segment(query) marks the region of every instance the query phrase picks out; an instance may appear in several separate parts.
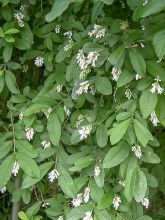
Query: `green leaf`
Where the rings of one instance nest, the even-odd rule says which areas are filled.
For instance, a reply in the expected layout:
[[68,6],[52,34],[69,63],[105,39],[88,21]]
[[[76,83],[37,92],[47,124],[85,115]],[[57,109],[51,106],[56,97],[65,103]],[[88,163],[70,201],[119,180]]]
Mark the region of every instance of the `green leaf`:
[[130,150],[129,146],[125,142],[121,142],[121,143],[114,147],[112,147],[106,155],[103,161],[103,167],[105,168],[109,168],[114,167],[118,165],[122,162],[128,157]]
[[118,67],[121,67],[124,61],[125,56],[126,52],[125,47],[123,46],[121,46],[119,47],[113,51],[110,55],[108,59],[111,64]]
[[165,30],[162,30],[158,32],[154,35],[153,39],[153,43],[156,54],[158,57],[163,57],[165,54]]
[[17,152],[16,154],[16,158],[20,166],[24,172],[28,175],[33,177],[40,178],[41,172],[40,174],[40,170],[38,166],[34,160],[25,154],[21,152]]
[[12,141],[7,141],[3,143],[1,143],[0,150],[0,159],[1,159],[7,155],[10,150],[11,150],[13,145]]
[[146,215],[139,217],[135,220],[152,220],[152,218],[150,216]]
[[7,70],[5,70],[5,81],[8,88],[11,93],[18,94],[19,92],[19,91],[16,86],[16,79],[15,75],[11,72]]
[[130,119],[126,119],[128,120],[122,121],[122,122],[115,125],[116,126],[112,128],[112,130],[110,138],[111,144],[113,145],[119,142],[122,138],[126,132],[130,123]]
[[59,164],[58,168],[60,175],[58,178],[58,183],[61,188],[62,191],[70,198],[75,198],[77,194],[77,191],[76,186],[72,178],[69,173],[65,168],[60,165]]
[[18,213],[18,215],[21,220],[29,220],[29,219],[26,214],[22,211]]
[[101,167],[100,166],[101,173],[97,178],[94,174],[94,178],[97,185],[101,188],[104,186],[105,172],[103,168]]
[[98,207],[99,210],[105,209],[111,206],[112,204],[113,197],[113,193],[112,192],[108,192],[104,194],[99,202],[97,207]]
[[93,179],[90,179],[89,183],[90,191],[91,189],[90,195],[93,200],[97,203],[99,202],[102,197],[104,193],[104,192],[103,188],[100,188]]
[[101,94],[106,95],[110,95],[112,92],[112,86],[108,78],[106,77],[98,77],[95,82],[95,86],[96,88]]
[[55,0],[51,10],[46,16],[46,18],[45,16],[47,22],[51,22],[61,15],[68,7],[70,3],[70,0],[61,0],[63,1],[59,0]]
[[151,152],[146,152],[148,153],[143,154],[141,159],[143,159],[141,160],[147,163],[152,163],[153,164],[160,163],[160,159],[155,153]]
[[0,189],[4,187],[7,183],[10,178],[13,168],[14,162],[14,155],[12,155],[8,156],[5,160],[4,159],[0,166]]
[[24,140],[16,140],[15,145],[16,143],[16,150],[17,148],[18,152],[21,152],[32,158],[36,158],[38,155],[37,151],[34,149],[33,148],[33,147],[28,141]]
[[135,185],[134,194],[134,198],[137,202],[141,202],[145,196],[147,191],[147,180],[145,175],[143,171],[138,170],[137,172],[137,176]]
[[13,50],[13,46],[11,44],[7,44],[4,49],[3,52],[3,56],[4,62],[9,62],[11,58]]
[[155,109],[158,99],[158,97],[156,93],[153,94],[149,91],[151,90],[144,90],[141,95],[140,98],[140,108],[143,118],[147,118]]
[[21,188],[24,189],[28,188],[34,185],[38,182],[46,175],[49,170],[53,165],[55,163],[51,162],[47,162],[45,163],[40,165],[39,168],[41,172],[41,177],[39,178],[37,178],[29,176],[25,176],[25,178],[23,180]]
[[132,81],[135,77],[135,74],[134,74],[130,72],[126,69],[125,69],[121,72],[121,76],[120,74],[119,78],[117,82],[117,86],[120,87],[121,87],[127,84]]
[[47,128],[50,140],[51,140],[52,144],[54,144],[56,146],[58,145],[61,137],[61,126],[60,121],[57,114],[55,113],[57,112],[52,112],[49,117],[48,119]]
[[96,132],[96,138],[97,144],[101,147],[105,147],[107,143],[108,139],[107,133],[107,129],[105,125],[101,124],[103,125],[99,125]]
[[133,14],[133,20],[137,21],[140,18],[144,18],[148,16],[159,12],[163,10],[164,10],[165,6],[165,2],[161,0],[150,0],[147,4],[143,6],[142,4],[140,7],[137,7]]
[[143,124],[138,121],[139,120],[134,119],[133,124],[134,122],[134,125],[135,133],[139,142],[145,147],[147,144],[149,140],[153,140],[152,134],[150,132]]
[[94,162],[93,158],[92,158],[89,156],[81,158],[80,158],[75,162],[75,166],[70,168],[69,169],[69,170],[74,172],[75,171],[80,171],[84,168],[88,167],[89,166]]
[[103,2],[108,5],[110,5],[115,1],[113,0],[100,0]]
[[10,28],[12,29],[7,29],[9,30],[5,31],[5,34],[10,34],[8,35],[13,34],[20,32],[19,31],[19,30],[15,28]]
[[146,71],[146,65],[145,61],[143,57],[139,51],[137,49],[133,48],[129,50],[129,56],[133,67],[136,73],[140,75],[144,76],[144,75]]
[[24,111],[24,116],[29,116],[33,114],[35,114],[41,111],[42,110],[46,110],[44,109],[48,108],[48,105],[44,104],[33,104],[33,105],[26,109],[25,113]]
[[34,203],[31,207],[27,209],[26,214],[29,218],[30,218],[37,214],[39,210],[42,203],[41,201]]
[[97,220],[111,220],[111,217],[109,213],[105,210],[95,210],[95,215],[94,219]]
[[102,13],[104,4],[102,3],[104,2],[98,1],[97,2],[96,1],[94,5],[93,3],[93,6],[91,10],[91,21],[93,24],[101,13]]

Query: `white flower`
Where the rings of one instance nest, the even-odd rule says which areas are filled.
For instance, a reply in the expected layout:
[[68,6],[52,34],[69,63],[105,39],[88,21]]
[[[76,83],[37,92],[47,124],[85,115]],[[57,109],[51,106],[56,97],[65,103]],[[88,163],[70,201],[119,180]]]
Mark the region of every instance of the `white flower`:
[[73,207],[77,207],[81,205],[82,201],[82,198],[83,194],[81,193],[77,195],[76,198],[75,198],[71,201],[73,206]]
[[130,100],[132,96],[132,93],[130,89],[128,88],[126,88],[125,94],[126,98]]
[[28,8],[28,4],[22,4],[21,2],[20,10],[23,11],[27,8]]
[[143,49],[145,46],[141,41],[140,44]]
[[165,90],[160,86],[159,82],[161,82],[161,79],[160,81],[159,76],[157,76],[157,78],[155,80],[156,82],[152,84],[152,87],[150,91],[152,92],[150,93],[154,93],[157,92],[159,94],[163,94],[161,93]]
[[113,66],[112,71],[111,73],[113,77],[111,78],[115,81],[118,81],[119,77],[121,73],[121,69],[116,67],[114,67]]
[[92,129],[92,126],[90,125],[86,125],[88,126],[83,126],[82,128],[78,130],[78,132],[80,136],[80,140],[86,139],[90,134]]
[[148,0],[144,0],[143,6],[147,4],[148,2]]
[[60,176],[59,171],[58,173],[57,169],[55,169],[51,171],[48,175],[49,182],[52,182]]
[[153,126],[157,126],[159,122],[159,121],[156,115],[155,111],[153,112],[152,112],[150,116],[152,117],[150,119],[153,125]]
[[70,117],[71,111],[68,109],[70,108],[67,108],[64,104],[64,111],[68,117],[69,115]]
[[143,206],[147,209],[148,209],[149,205],[149,201],[148,197],[147,197],[143,198],[143,200],[141,202]]
[[98,60],[99,55],[100,54],[96,51],[92,52],[89,52],[88,56],[87,57],[88,61],[92,66],[93,67],[97,66],[96,65],[96,61]]
[[0,191],[2,194],[6,192],[7,189],[5,185],[4,187],[0,189]]
[[70,39],[72,38],[72,31],[68,31],[64,33],[64,37],[65,36]]
[[88,32],[88,34],[90,37],[95,36],[97,38],[101,38],[105,36],[105,28],[103,26],[95,24],[94,27],[94,29],[90,32]]
[[97,165],[95,165],[94,174],[95,177],[99,177],[101,173],[100,167]]
[[73,45],[73,40],[71,39],[69,39],[68,43],[65,45],[64,50],[64,51],[68,51],[72,49]]
[[22,27],[24,27],[24,21],[23,20],[25,16],[24,14],[20,12],[16,12],[14,15],[14,17],[15,17],[17,21],[19,26]]
[[136,74],[135,77],[136,80],[138,80],[142,78],[139,74]]
[[88,203],[90,198],[90,188],[88,187],[86,187],[84,192],[83,197],[85,203]]
[[41,145],[45,148],[43,149],[51,147],[51,145],[50,141],[43,140],[41,143]]
[[81,123],[84,119],[84,117],[81,113],[78,117],[76,124],[77,129]]
[[146,30],[145,29],[145,26],[143,25],[141,25],[142,31]]
[[78,88],[76,92],[76,93],[78,96],[82,94],[83,93],[87,93],[90,85],[88,81],[83,81],[85,82],[80,83]]
[[41,111],[45,114],[45,115],[48,120],[49,116],[53,109],[51,108],[53,107],[50,107],[44,110]]
[[64,220],[63,216],[59,216],[57,220]]
[[77,63],[78,63],[81,70],[86,70],[87,69],[89,64],[88,60],[85,56],[83,51],[81,50],[80,49],[76,57],[77,61]]
[[20,112],[19,116],[19,120],[23,120],[23,116],[24,116],[23,112]]
[[43,202],[42,207],[43,207],[47,208],[50,204],[47,202]]
[[19,170],[19,165],[17,161],[15,161],[14,164],[12,172],[14,176],[16,176]]
[[125,181],[124,180],[120,180],[119,183],[121,186],[125,187]]
[[61,29],[61,25],[56,25],[55,29],[55,33],[59,34]]
[[91,69],[89,68],[85,68],[87,69],[82,70],[80,73],[79,77],[81,80],[85,78],[90,71],[91,73]]
[[34,61],[35,65],[38,67],[39,67],[43,66],[44,62],[44,61],[43,57],[39,56],[40,57],[36,57]]
[[25,130],[27,139],[30,141],[33,140],[34,133],[34,129],[32,128],[26,128]]
[[60,93],[62,90],[63,86],[59,84],[57,84],[56,89],[57,93]]
[[133,152],[134,152],[136,157],[140,159],[142,157],[142,153],[141,148],[139,145],[136,145],[131,148]]
[[113,200],[113,206],[115,209],[116,211],[120,205],[121,201],[120,197],[119,196],[115,196]]
[[87,211],[84,216],[83,219],[84,220],[93,220],[92,213],[91,211]]

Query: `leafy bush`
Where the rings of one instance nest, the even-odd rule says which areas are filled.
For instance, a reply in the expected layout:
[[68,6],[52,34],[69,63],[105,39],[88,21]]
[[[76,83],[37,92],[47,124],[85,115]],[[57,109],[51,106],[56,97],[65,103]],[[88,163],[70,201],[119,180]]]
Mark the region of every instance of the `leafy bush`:
[[165,82],[164,56],[165,52],[165,31],[164,27],[165,17],[165,1],[161,0],[61,0],[22,0],[0,0],[1,4],[0,13],[0,48],[1,52],[0,77],[1,120],[0,125],[0,186],[1,192],[0,213],[1,219],[40,220],[38,219],[67,220],[139,220],[164,219],[165,178],[164,155],[165,98],[164,94]]

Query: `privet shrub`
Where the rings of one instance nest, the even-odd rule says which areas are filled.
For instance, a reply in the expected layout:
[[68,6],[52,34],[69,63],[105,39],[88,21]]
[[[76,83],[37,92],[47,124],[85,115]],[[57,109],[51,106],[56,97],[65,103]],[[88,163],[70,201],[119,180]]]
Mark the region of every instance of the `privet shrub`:
[[41,220],[39,219],[66,220],[141,220],[164,219],[163,200],[165,192],[165,167],[158,163],[165,161],[164,152],[163,126],[165,125],[165,98],[164,94],[165,82],[164,58],[165,52],[165,0],[159,0],[48,0],[1,0],[0,17],[0,49],[1,53],[0,74],[0,103],[1,107],[0,136],[0,188],[1,192],[0,211],[1,219]]

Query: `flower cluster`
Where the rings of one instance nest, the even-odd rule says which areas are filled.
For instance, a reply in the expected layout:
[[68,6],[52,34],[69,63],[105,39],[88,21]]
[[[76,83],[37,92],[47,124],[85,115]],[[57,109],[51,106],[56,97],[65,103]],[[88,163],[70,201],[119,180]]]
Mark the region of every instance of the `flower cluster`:
[[90,188],[88,187],[86,187],[84,192],[83,197],[85,203],[88,203],[90,198]]
[[149,201],[148,197],[147,197],[143,198],[143,200],[141,202],[143,206],[147,209],[148,209],[149,205]]
[[159,122],[159,121],[156,115],[155,111],[153,112],[152,112],[150,116],[151,116],[150,119],[153,125],[153,126],[157,126]]
[[121,186],[125,187],[125,181],[124,180],[120,180],[119,183]]
[[47,208],[50,204],[49,203],[44,201],[42,205],[42,207],[43,207]]
[[62,91],[63,85],[57,84],[56,89],[57,93],[60,93]]
[[59,34],[61,29],[61,25],[56,25],[55,29],[55,33]]
[[57,220],[64,220],[63,216],[59,216]]
[[17,21],[19,26],[22,27],[24,27],[24,21],[23,20],[25,16],[22,12],[17,12],[14,14],[14,18],[15,17]]
[[117,67],[113,67],[112,70],[111,75],[112,73],[112,78],[114,81],[118,81],[119,77],[121,73],[121,69]]
[[130,100],[132,96],[132,94],[131,90],[127,87],[125,91],[125,95],[128,100]]
[[65,38],[66,37],[69,39],[71,39],[73,34],[71,30],[64,33]]
[[83,218],[83,220],[93,220],[92,213],[91,211],[87,211],[86,213],[85,211],[85,214]]
[[52,107],[49,107],[49,108],[42,110],[42,111],[48,120],[50,114],[53,110]]
[[80,127],[82,128],[78,130],[78,132],[80,136],[80,140],[84,140],[85,139],[90,135],[92,128],[92,126],[91,125],[87,125],[87,126]]
[[4,187],[0,189],[0,191],[2,194],[6,192],[7,189],[5,185]]
[[95,177],[99,177],[101,173],[100,167],[96,164],[94,170],[94,175]]
[[44,61],[43,57],[39,56],[35,58],[34,62],[37,67],[39,67],[43,66],[44,62]]
[[78,95],[78,96],[84,93],[87,93],[90,85],[89,82],[90,81],[83,81],[85,82],[81,82],[77,87],[78,89],[76,91],[76,95]]
[[44,149],[47,148],[51,147],[51,145],[50,141],[43,140],[41,143],[41,147],[42,145]]
[[64,47],[64,51],[68,51],[72,49],[73,45],[73,40],[71,39],[69,39],[68,42]]
[[134,152],[136,157],[140,159],[142,157],[142,153],[141,148],[139,145],[136,145],[131,148],[133,152]]
[[59,171],[58,173],[57,169],[55,169],[51,171],[48,175],[49,182],[52,182],[60,176]]
[[17,161],[15,161],[14,164],[12,172],[12,173],[15,177],[18,173],[19,169],[19,165]]
[[152,84],[152,87],[150,91],[152,92],[150,93],[154,93],[157,92],[158,94],[162,94],[164,90],[160,85],[160,84],[158,83],[162,81],[158,78],[160,77],[158,75],[156,79],[155,77],[155,80],[156,82]]
[[33,140],[34,133],[34,129],[32,128],[26,128],[25,130],[27,139],[30,141]]
[[95,24],[94,27],[94,29],[90,32],[88,32],[88,34],[90,37],[94,37],[93,36],[97,38],[101,38],[105,36],[105,32],[106,30],[103,26]]
[[69,115],[70,117],[71,112],[69,108],[67,108],[64,104],[64,111],[68,117]]
[[78,117],[76,124],[77,129],[81,123],[82,121],[83,123],[84,117],[81,113]]
[[80,206],[83,201],[86,203],[88,203],[90,198],[90,188],[88,187],[86,187],[84,193],[81,193],[77,194],[76,198],[74,198],[71,202],[73,206],[73,207],[77,207]]
[[121,200],[119,196],[115,196],[113,199],[113,206],[116,211],[119,207],[121,202]]
[[143,6],[147,4],[148,2],[148,0],[144,0],[143,5]]
[[136,80],[140,80],[142,77],[138,74],[136,74],[135,77]]

